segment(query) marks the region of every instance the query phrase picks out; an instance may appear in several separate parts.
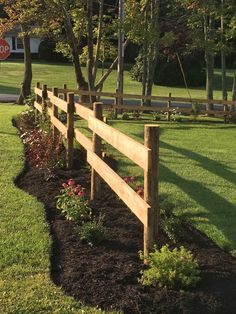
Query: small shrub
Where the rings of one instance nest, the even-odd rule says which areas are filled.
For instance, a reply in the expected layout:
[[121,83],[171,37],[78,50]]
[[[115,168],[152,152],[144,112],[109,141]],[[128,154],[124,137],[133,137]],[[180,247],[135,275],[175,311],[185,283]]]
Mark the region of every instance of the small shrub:
[[201,109],[201,108],[200,104],[196,103],[193,103],[192,106],[191,113],[193,117],[193,120],[196,121],[198,116],[199,116]]
[[124,120],[130,120],[130,117],[128,113],[123,113],[121,117],[123,121]]
[[133,118],[135,119],[139,119],[140,117],[140,113],[137,109],[137,111],[134,111],[132,114]]
[[106,119],[112,120],[117,119],[117,115],[114,111],[113,109],[113,111],[109,111],[106,116],[108,118]]
[[236,124],[236,115],[232,115],[228,116],[228,122],[234,124]]
[[75,183],[74,179],[69,179],[67,183],[63,183],[62,186],[63,187],[60,191],[60,194],[56,197],[57,199],[56,206],[65,216],[67,220],[77,221],[79,223],[83,223],[87,221],[91,218],[91,210],[86,199],[85,198],[85,189],[80,185]]
[[28,106],[28,107],[33,109],[35,98],[35,94],[32,94],[28,96],[24,99],[24,105]]
[[98,219],[99,220],[93,220],[85,223],[78,227],[77,231],[81,240],[87,243],[91,246],[97,245],[107,238],[107,231],[103,224],[104,222],[104,216],[100,215]]
[[151,286],[149,285],[156,286],[162,288],[185,288],[190,286],[194,286],[200,280],[199,273],[200,273],[198,263],[193,257],[190,251],[189,251],[182,246],[178,249],[176,248],[171,251],[167,244],[159,250],[155,248],[154,252],[149,254],[148,256],[144,256],[142,252],[140,254],[140,258],[143,260],[147,260],[149,264],[148,269],[141,271],[142,276],[139,280],[140,283],[144,285]]
[[30,129],[35,129],[38,123],[35,118],[35,110],[32,108],[27,106],[25,110],[23,111],[18,115],[17,114],[16,120],[17,126],[21,132],[22,133]]
[[236,250],[232,250],[231,252],[230,250],[230,254],[235,257],[236,257]]
[[160,121],[161,119],[161,115],[158,113],[154,113],[153,116],[153,120],[156,121]]
[[21,136],[23,142],[26,146],[26,151],[25,149],[27,159],[30,163],[38,168],[44,172],[46,178],[50,178],[53,174],[55,170],[60,168],[64,166],[64,160],[62,154],[64,149],[61,136],[54,137],[51,132],[46,132],[37,128],[24,132]]

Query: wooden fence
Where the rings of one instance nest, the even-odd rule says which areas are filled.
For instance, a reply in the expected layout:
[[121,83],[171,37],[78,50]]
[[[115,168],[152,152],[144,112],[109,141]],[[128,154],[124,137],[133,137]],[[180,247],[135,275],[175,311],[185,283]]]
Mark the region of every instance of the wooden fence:
[[[66,164],[69,169],[73,166],[73,145],[74,139],[82,145],[87,150],[87,160],[91,167],[91,199],[95,199],[101,192],[101,177],[139,219],[142,223],[144,227],[144,253],[147,254],[157,242],[158,236],[159,215],[158,198],[158,167],[159,145],[159,126],[155,125],[145,125],[144,146],[136,141],[102,121],[102,110],[103,104],[98,102],[93,103],[93,110],[81,104],[74,101],[74,93],[63,89],[64,99],[61,99],[57,96],[62,92],[58,88],[48,89],[45,84],[41,89],[39,82],[35,88],[36,100],[33,105],[39,112],[44,113],[46,110],[50,117],[54,134],[60,132],[66,139]],[[101,140],[104,140],[115,148],[144,170],[144,198],[142,198],[113,170],[105,163],[102,157]],[[79,129],[74,126],[74,122],[75,114],[88,121],[88,127],[93,131],[92,140],[84,135]],[[59,120],[58,113],[58,108],[67,114],[67,119],[66,125]]]
[[[170,120],[170,114],[175,111],[177,110],[183,113],[192,114],[193,110],[192,108],[179,108],[180,104],[200,104],[200,109],[199,114],[203,115],[206,114],[223,116],[226,123],[226,117],[232,115],[236,115],[236,101],[223,100],[194,98],[174,97],[171,96],[170,92],[168,96],[146,96],[134,94],[123,94],[107,92],[102,92],[88,91],[72,89],[67,89],[67,85],[65,83],[63,88],[59,89],[59,93],[65,97],[68,92],[72,92],[80,97],[83,96],[93,97],[100,98],[109,98],[110,104],[103,104],[104,107],[108,108],[129,110],[132,111],[145,111],[145,110],[157,112],[163,111],[169,113],[167,115],[167,119]],[[164,106],[159,106],[158,104],[154,106],[146,106],[125,104],[121,105],[117,105],[119,98],[133,100],[149,100],[164,104]],[[211,110],[207,110],[207,105],[210,104],[217,107],[217,109]]]

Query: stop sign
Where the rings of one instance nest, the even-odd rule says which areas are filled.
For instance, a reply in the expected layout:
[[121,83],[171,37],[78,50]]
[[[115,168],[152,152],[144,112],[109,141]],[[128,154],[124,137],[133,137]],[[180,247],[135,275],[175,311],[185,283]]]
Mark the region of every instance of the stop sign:
[[5,60],[8,56],[9,58],[10,52],[10,47],[7,41],[1,38],[0,41],[0,60]]

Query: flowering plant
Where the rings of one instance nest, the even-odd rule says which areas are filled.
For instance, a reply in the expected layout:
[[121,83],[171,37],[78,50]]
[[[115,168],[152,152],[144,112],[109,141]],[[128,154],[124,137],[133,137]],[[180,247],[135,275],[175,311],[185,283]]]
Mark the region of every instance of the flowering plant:
[[63,183],[62,186],[63,187],[60,191],[60,195],[56,196],[57,200],[56,207],[61,210],[61,211],[65,216],[67,220],[71,220],[76,221],[80,223],[82,223],[90,219],[91,217],[91,210],[85,198],[85,190],[81,185],[77,184],[76,183],[73,179],[69,179],[67,183]]
[[137,177],[133,176],[126,176],[122,178],[124,179],[123,180],[131,186],[136,192],[139,196],[143,198],[144,196],[144,187],[142,186],[137,185]]
[[50,178],[53,174],[56,169],[63,167],[64,163],[62,155],[63,149],[62,139],[61,136],[53,136],[52,132],[47,132],[36,128],[25,132],[21,136],[22,141],[26,146],[26,156],[29,162],[44,172],[46,178]]

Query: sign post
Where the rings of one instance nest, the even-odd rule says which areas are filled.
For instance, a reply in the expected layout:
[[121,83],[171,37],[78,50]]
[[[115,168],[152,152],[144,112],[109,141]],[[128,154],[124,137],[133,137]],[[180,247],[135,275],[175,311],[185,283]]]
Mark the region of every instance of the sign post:
[[0,39],[0,61],[4,60],[9,57],[10,53],[10,46],[7,41],[1,38]]

